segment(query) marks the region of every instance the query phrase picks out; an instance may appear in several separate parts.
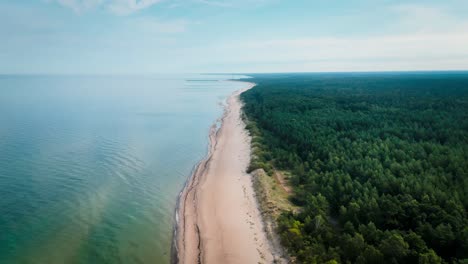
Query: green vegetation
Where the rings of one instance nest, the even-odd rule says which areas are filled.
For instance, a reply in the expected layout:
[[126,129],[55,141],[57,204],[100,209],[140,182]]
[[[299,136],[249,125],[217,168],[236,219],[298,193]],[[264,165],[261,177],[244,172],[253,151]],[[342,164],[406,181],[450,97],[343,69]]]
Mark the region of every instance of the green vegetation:
[[298,262],[307,263],[468,263],[468,73],[455,73],[296,74],[255,75],[253,80],[258,86],[242,94],[245,114],[252,125],[247,126],[255,136],[254,157],[250,170],[262,168],[270,175],[273,168],[290,172],[294,194],[290,200],[302,209],[296,212],[285,211],[278,218],[278,230],[283,244]]

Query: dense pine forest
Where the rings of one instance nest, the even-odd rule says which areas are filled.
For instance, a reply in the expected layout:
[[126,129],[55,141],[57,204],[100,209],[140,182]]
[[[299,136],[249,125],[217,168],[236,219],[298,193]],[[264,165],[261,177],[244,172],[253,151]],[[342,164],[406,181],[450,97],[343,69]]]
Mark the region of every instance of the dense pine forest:
[[261,148],[252,161],[251,170],[262,168],[270,174],[273,169],[291,172],[290,183],[294,191],[290,201],[302,208],[296,212],[285,212],[277,219],[279,236],[290,254],[298,263],[468,263],[468,72],[435,72],[425,73],[258,74],[249,80],[258,85],[241,95],[249,129],[255,137],[255,143]]

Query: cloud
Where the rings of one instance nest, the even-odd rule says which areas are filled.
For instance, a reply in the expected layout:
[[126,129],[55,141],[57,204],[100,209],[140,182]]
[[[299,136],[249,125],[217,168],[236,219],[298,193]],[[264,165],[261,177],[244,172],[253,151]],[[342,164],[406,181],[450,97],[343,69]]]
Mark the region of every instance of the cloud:
[[71,9],[75,12],[78,13],[82,13],[82,12],[87,10],[92,9],[102,4],[105,0],[49,0],[46,2],[55,2],[63,6]]
[[[233,68],[249,65],[248,72],[252,69],[262,69],[262,71],[348,71],[379,70],[468,69],[468,18],[457,16],[445,9],[432,6],[401,5],[388,7],[387,12],[396,14],[391,30],[377,34],[368,34],[364,35],[354,34],[338,36],[334,35],[326,36],[309,36],[290,38],[251,39],[247,41],[232,43],[216,43],[210,50],[219,54],[224,54],[222,62],[214,59],[206,63],[221,65],[229,65]],[[220,69],[226,71],[230,69]]]
[[195,4],[215,7],[222,8],[233,8],[252,7],[256,7],[276,1],[277,0],[174,0],[174,3],[170,6],[172,7],[176,7]]
[[419,59],[451,58],[461,56],[468,57],[468,31],[461,32],[430,34],[415,34],[360,38],[352,38],[348,37],[336,38],[310,38],[277,40],[246,42],[243,46],[246,55],[243,59],[254,56],[261,60],[267,60],[273,57],[277,60],[288,61],[315,61],[380,60],[384,62],[389,60],[408,59],[406,60]]
[[54,2],[71,9],[77,13],[81,13],[88,10],[102,7],[117,15],[128,15],[135,12],[149,7],[153,5],[161,2],[163,0],[47,0],[47,2]]
[[[44,0],[45,2],[52,3],[56,3],[67,8],[71,9],[76,13],[80,14],[86,11],[98,8],[102,8],[114,14],[125,16],[150,7],[156,4],[163,2],[165,0]],[[168,7],[173,8],[177,8],[192,3],[209,6],[218,7],[237,7],[261,5],[273,0],[236,0],[238,1],[230,0],[172,0]]]
[[162,1],[163,0],[113,0],[107,6],[109,10],[113,13],[120,15],[127,15],[132,13],[149,7]]
[[210,5],[212,6],[225,7],[229,7],[233,6],[233,2],[231,1],[222,1],[204,0],[195,0],[195,2],[202,4]]

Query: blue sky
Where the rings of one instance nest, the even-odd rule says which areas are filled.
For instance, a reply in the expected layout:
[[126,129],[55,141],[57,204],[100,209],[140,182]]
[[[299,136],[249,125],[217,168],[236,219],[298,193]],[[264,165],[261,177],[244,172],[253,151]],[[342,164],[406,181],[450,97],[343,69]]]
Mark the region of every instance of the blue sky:
[[114,74],[217,72],[280,72],[303,71],[371,71],[394,70],[468,70],[468,0],[409,1],[369,0],[132,0],[0,0],[0,73]]

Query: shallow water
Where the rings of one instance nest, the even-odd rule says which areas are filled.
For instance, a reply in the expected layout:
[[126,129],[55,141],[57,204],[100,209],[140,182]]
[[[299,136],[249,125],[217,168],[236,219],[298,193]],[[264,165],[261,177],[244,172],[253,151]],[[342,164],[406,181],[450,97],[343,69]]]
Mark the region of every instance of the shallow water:
[[221,103],[232,92],[246,85],[245,83],[222,81],[234,76],[207,75],[171,76],[0,76],[0,263],[169,263],[174,213],[177,196],[189,176],[191,169],[206,153],[209,128],[222,113]]

